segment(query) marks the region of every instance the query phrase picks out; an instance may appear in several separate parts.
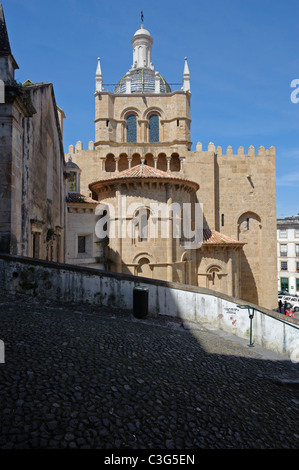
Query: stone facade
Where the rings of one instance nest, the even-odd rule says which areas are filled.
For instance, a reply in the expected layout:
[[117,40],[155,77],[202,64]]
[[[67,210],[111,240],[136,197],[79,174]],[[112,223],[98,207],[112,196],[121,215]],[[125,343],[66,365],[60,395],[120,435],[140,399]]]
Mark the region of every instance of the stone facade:
[[[184,64],[182,88],[175,92],[154,67],[151,60],[153,40],[149,32],[142,26],[132,37],[133,59],[132,67],[117,84],[113,92],[104,89],[100,59],[96,71],[95,114],[95,138],[84,150],[82,142],[69,146],[68,154],[64,156],[62,141],[64,112],[56,105],[52,84],[34,84],[30,81],[18,86],[14,80],[14,73],[18,66],[11,52],[2,7],[0,2],[0,78],[5,84],[5,103],[0,105],[1,138],[0,143],[0,251],[8,253],[76,264],[209,288],[271,309],[277,307],[276,222],[275,181],[275,149],[249,148],[247,153],[241,146],[235,154],[230,146],[225,152],[211,142],[205,150],[200,143],[191,151],[190,74],[186,57]],[[194,208],[200,203],[203,208],[203,219],[199,228],[193,215],[190,222],[196,232],[201,229],[203,242],[190,249],[183,238],[173,238],[173,224],[177,216],[170,212],[165,221],[168,228],[166,239],[160,236],[161,218],[156,218],[158,232],[152,239],[140,235],[140,226],[135,224],[134,235],[101,238],[94,230],[103,215],[98,212],[99,208],[113,209],[109,224],[118,230],[120,219],[118,201],[121,196],[144,208],[148,222],[152,220],[151,203],[178,204],[181,210],[186,202]],[[124,218],[126,223],[135,219],[136,215]]]
[[[212,234],[188,261],[190,268],[168,269],[174,263],[182,263],[182,252],[174,248],[171,262],[165,258],[165,244],[153,243],[147,247],[122,241],[121,256],[117,263],[116,257],[109,257],[111,269],[192,284],[216,289],[269,308],[275,308],[277,301],[277,272],[275,247],[276,231],[276,209],[275,148],[266,149],[260,146],[257,153],[252,145],[246,153],[242,146],[234,153],[230,146],[225,151],[211,143],[204,150],[199,142],[195,151],[191,151],[190,127],[191,123],[190,104],[191,97],[189,68],[185,58],[182,90],[172,92],[168,84],[162,90],[159,72],[155,72],[150,59],[152,40],[150,33],[142,27],[135,34],[132,40],[133,52],[133,66],[112,92],[104,90],[101,66],[99,60],[96,76],[95,111],[95,141],[90,142],[86,151],[80,141],[75,146],[70,145],[68,155],[81,169],[81,192],[86,196],[105,202],[107,198],[115,204],[117,191],[146,205],[151,200],[161,199],[166,193],[166,180],[156,187],[135,178],[134,189],[128,184],[119,184],[117,177],[126,171],[143,164],[179,178],[197,183],[200,188],[193,193],[194,201],[202,203],[204,214],[204,228]],[[158,117],[158,140],[151,137],[151,118],[154,114]],[[135,50],[140,38],[142,47],[140,54],[145,58],[143,67]],[[135,127],[132,134],[128,117],[134,115]],[[112,177],[116,178],[114,183],[105,186],[104,182]],[[111,243],[110,252],[118,251]],[[142,267],[137,266],[140,259],[144,261]],[[221,241],[221,235],[229,238]],[[216,233],[215,242],[210,243]],[[178,198],[174,191],[174,200]]]
[[8,253],[59,261],[64,261],[65,194],[64,167],[65,163],[62,141],[62,123],[64,116],[63,111],[57,108],[52,83],[34,84],[28,80],[24,85],[15,83],[14,72],[18,67],[11,53],[2,6],[0,3],[0,77],[5,85],[5,103],[0,104],[0,195],[0,251]]

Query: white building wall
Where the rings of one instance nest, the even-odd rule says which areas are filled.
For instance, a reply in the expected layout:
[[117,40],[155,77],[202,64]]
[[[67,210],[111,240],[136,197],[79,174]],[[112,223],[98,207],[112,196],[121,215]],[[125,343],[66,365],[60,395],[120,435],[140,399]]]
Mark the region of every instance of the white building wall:
[[[278,221],[277,230],[277,259],[278,281],[278,290],[281,290],[281,278],[285,278],[288,279],[288,289],[290,294],[295,295],[299,295],[299,219],[290,225],[285,222]],[[286,245],[287,249],[286,256],[281,256],[281,245]],[[287,269],[282,269],[282,263],[287,263]],[[285,236],[283,230],[286,230]]]

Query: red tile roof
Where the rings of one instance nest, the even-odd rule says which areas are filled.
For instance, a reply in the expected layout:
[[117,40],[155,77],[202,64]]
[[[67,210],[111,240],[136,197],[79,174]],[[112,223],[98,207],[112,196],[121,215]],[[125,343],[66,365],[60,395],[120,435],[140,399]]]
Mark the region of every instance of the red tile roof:
[[206,245],[237,245],[242,246],[246,243],[241,242],[214,230],[207,229],[203,229],[203,244]]
[[199,185],[195,182],[178,177],[173,175],[173,173],[168,173],[164,171],[149,166],[145,164],[140,164],[131,168],[115,174],[94,182],[89,185],[90,189],[94,184],[116,181],[126,179],[137,179],[142,178],[147,179],[151,178],[156,179],[166,179],[170,181],[179,182],[185,182],[193,185],[196,190],[199,190]]
[[98,201],[95,200],[89,197],[83,195],[79,193],[68,193],[66,200],[67,203],[77,203],[94,204],[98,204]]

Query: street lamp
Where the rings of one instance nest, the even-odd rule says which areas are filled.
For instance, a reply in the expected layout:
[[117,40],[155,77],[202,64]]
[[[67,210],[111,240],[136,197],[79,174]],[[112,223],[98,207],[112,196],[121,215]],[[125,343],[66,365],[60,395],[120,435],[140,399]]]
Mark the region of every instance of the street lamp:
[[[247,346],[252,347],[254,347],[254,343],[252,341],[252,322],[254,315],[254,311],[256,310],[252,307],[248,305],[237,305],[238,308],[243,309],[248,309],[248,311],[250,322],[250,344]],[[251,311],[250,309],[252,309],[252,313]]]

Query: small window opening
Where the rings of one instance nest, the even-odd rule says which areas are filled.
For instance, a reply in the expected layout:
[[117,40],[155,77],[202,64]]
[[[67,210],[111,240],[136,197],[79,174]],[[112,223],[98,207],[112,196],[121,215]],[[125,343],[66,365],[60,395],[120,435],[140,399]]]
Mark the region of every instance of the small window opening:
[[85,253],[86,251],[86,237],[84,236],[78,236],[78,253]]

